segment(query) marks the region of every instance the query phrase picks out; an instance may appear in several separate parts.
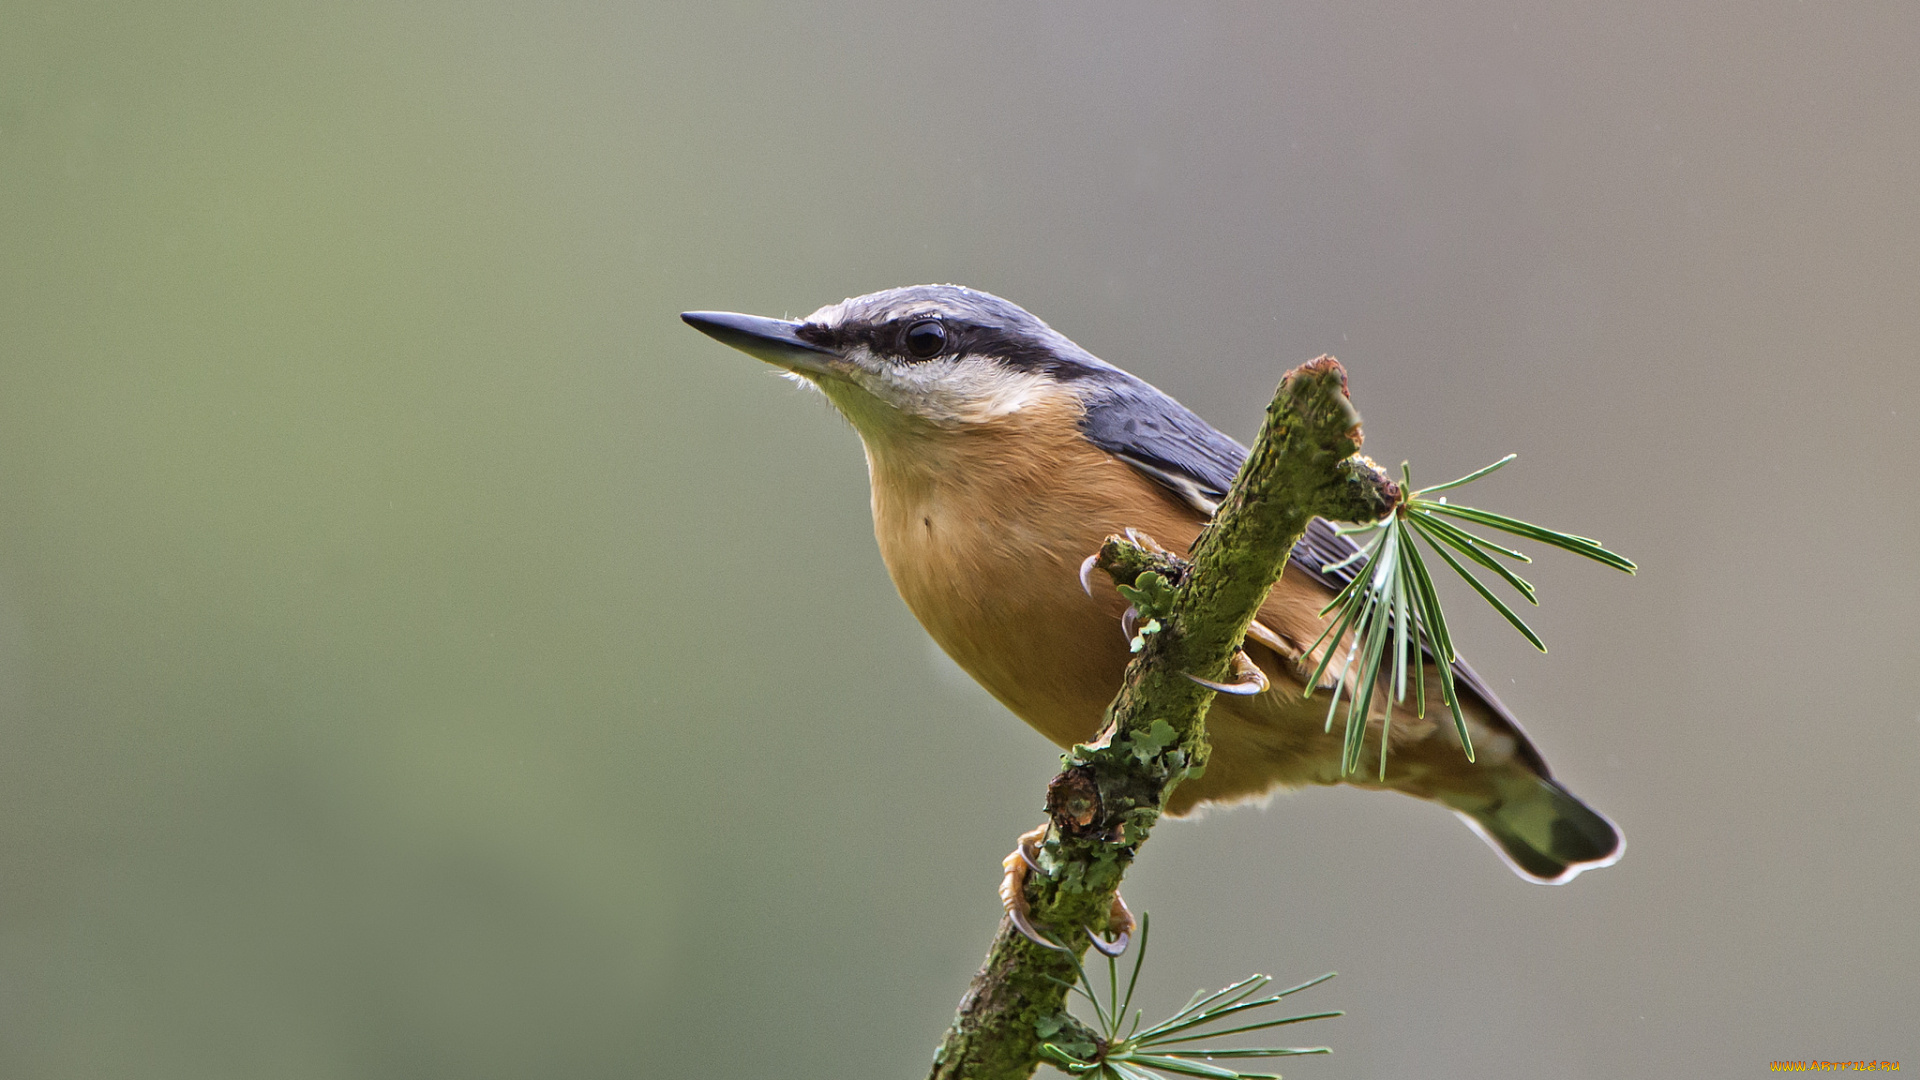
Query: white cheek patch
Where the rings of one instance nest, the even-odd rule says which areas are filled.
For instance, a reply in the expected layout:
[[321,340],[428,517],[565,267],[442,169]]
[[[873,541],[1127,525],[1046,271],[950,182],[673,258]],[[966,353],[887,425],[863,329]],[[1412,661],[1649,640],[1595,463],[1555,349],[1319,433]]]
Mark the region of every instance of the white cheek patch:
[[978,423],[1009,415],[1035,404],[1053,399],[1064,391],[1057,382],[1043,374],[1014,370],[989,357],[944,358],[901,365],[877,359],[864,349],[849,356],[852,365],[851,378],[873,396],[903,412],[942,424]]

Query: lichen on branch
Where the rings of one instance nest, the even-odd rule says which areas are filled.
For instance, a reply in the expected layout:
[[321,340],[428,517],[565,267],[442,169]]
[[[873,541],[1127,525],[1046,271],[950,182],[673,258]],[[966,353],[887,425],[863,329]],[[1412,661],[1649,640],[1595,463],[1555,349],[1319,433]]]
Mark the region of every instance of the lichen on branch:
[[[1051,828],[1028,886],[1031,916],[1077,956],[1089,946],[1085,926],[1103,927],[1120,882],[1179,781],[1204,769],[1209,751],[1203,719],[1215,693],[1187,676],[1229,680],[1234,653],[1312,517],[1371,522],[1391,512],[1399,497],[1398,485],[1358,452],[1362,439],[1359,416],[1348,401],[1345,370],[1326,355],[1286,373],[1240,474],[1186,560],[1139,534],[1107,537],[1096,560],[1140,611],[1139,647],[1097,739],[1069,750],[1047,793]],[[1030,1076],[1040,1061],[1040,1040],[1082,1027],[1065,1012],[1066,989],[1076,976],[1069,954],[1035,945],[1003,919],[981,971],[975,976],[934,1059],[933,1080],[1013,1080]]]

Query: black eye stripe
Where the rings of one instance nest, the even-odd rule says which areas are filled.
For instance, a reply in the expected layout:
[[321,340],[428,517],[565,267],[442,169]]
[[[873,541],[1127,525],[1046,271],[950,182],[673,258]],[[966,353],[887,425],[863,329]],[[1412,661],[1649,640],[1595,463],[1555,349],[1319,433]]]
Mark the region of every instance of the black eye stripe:
[[[795,331],[805,341],[840,352],[865,347],[877,356],[898,362],[919,363],[935,355],[988,357],[1014,370],[1046,372],[1063,381],[1097,376],[1098,370],[1058,354],[1042,338],[1005,327],[989,325],[928,313],[890,319],[883,322],[853,322],[831,327],[810,323]],[[916,356],[906,344],[908,329],[923,321],[937,321],[946,335],[942,351],[928,356]]]

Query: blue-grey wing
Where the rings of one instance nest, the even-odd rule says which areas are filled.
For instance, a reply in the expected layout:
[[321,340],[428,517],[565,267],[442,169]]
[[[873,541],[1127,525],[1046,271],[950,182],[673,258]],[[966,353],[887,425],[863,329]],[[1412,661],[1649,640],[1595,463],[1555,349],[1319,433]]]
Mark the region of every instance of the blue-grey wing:
[[[1230,487],[1249,450],[1156,388],[1117,371],[1119,377],[1082,396],[1086,407],[1081,427],[1088,440],[1125,461],[1181,497],[1204,515],[1211,516]],[[1331,523],[1315,517],[1291,555],[1293,562],[1335,593],[1352,580],[1360,565],[1352,562],[1329,573],[1325,568],[1343,562],[1357,549],[1351,540],[1338,534]]]
[[1227,492],[1249,451],[1158,389],[1115,370],[1114,377],[1082,395],[1086,407],[1080,427],[1090,442],[1122,459],[1183,498],[1209,517]]
[[[1210,517],[1226,494],[1248,453],[1247,449],[1156,388],[1117,371],[1121,377],[1083,394],[1086,410],[1080,427],[1089,440],[1180,496],[1202,514]],[[1290,563],[1313,578],[1333,595],[1355,579],[1364,562],[1350,559],[1360,548],[1327,520],[1315,516],[1290,555]],[[1513,715],[1482,678],[1461,658],[1452,665],[1458,689],[1480,700],[1519,735],[1516,748],[1545,778],[1551,774]]]

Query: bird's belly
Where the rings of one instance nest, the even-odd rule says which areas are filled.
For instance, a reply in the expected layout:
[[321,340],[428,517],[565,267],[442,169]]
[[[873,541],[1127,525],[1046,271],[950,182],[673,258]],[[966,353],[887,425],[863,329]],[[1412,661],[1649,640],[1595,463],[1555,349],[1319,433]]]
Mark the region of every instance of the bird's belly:
[[[990,492],[933,483],[898,484],[876,469],[874,508],[877,539],[891,576],[908,607],[943,650],[999,701],[1058,746],[1066,747],[1096,737],[1131,656],[1120,622],[1126,604],[1103,574],[1094,575],[1090,597],[1080,584],[1079,568],[1108,536],[1134,526],[1172,550],[1183,550],[1197,537],[1202,523],[1191,510],[1168,497],[1128,467],[1102,455],[1060,473],[1090,479],[1049,489],[1007,483]],[[1182,785],[1169,809],[1179,814],[1202,802],[1234,801],[1261,796],[1276,787],[1337,781],[1339,738],[1324,731],[1325,704],[1304,702],[1294,665],[1264,650],[1252,650],[1273,683],[1273,690],[1256,698],[1218,698],[1207,719],[1213,754],[1205,775]],[[1325,602],[1293,597],[1312,611]]]
[[[900,593],[921,624],[954,661],[1010,710],[1063,748],[1097,736],[1131,655],[1120,625],[1125,603],[1102,574],[1094,577],[1091,597],[1079,584],[1079,566],[1115,528],[1064,529],[1050,534],[1003,511],[991,520],[974,521],[925,503],[891,529],[878,517],[881,550]],[[1178,815],[1206,802],[1229,802],[1262,796],[1276,787],[1338,782],[1339,738],[1323,730],[1324,703],[1303,701],[1296,671],[1267,652],[1260,653],[1274,691],[1255,698],[1218,698],[1208,720],[1213,755],[1205,776],[1182,785],[1170,809]],[[1182,546],[1197,532],[1197,525],[1161,520],[1159,536]]]
[[1099,577],[1090,597],[1079,582],[1079,566],[1118,525],[1062,513],[1023,515],[1005,503],[957,502],[928,498],[886,514],[876,505],[876,537],[900,597],[941,648],[990,694],[1059,747],[1086,741],[1097,733],[1127,665],[1128,650],[1118,622],[1126,603]]
[[1129,654],[1118,620],[1125,605],[1110,588],[1096,588],[1094,598],[1082,591],[1078,579],[1079,562],[1096,549],[1105,534],[1048,537],[1003,518],[986,527],[928,510],[895,536],[882,535],[881,547],[893,579],[907,605],[940,647],[998,700],[1056,744],[1064,747],[1091,739],[1098,732],[1106,706],[1117,692]]

